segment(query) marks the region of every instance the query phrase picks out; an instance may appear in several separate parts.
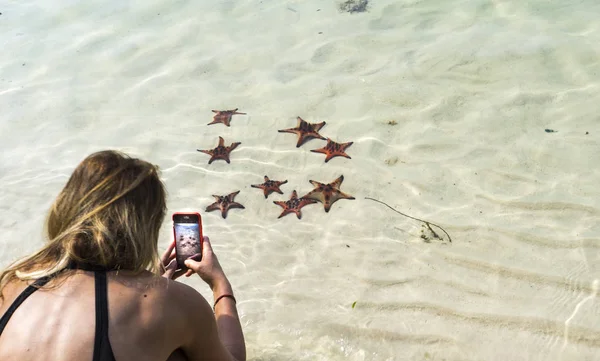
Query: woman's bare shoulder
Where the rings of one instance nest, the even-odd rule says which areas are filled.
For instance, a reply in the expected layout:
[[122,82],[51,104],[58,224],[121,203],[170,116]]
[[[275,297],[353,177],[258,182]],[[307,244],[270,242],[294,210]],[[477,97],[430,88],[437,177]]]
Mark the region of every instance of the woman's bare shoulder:
[[184,283],[153,274],[149,273],[142,273],[144,274],[132,275],[125,273],[117,273],[112,276],[115,281],[115,286],[125,288],[132,292],[143,294],[146,297],[152,297],[156,301],[162,301],[174,306],[186,306],[192,303],[207,303],[203,296],[194,288]]

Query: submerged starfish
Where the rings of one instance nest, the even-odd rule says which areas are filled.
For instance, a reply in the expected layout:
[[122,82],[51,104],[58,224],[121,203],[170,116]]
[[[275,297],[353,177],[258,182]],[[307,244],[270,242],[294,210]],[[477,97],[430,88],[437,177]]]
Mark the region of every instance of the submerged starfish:
[[207,207],[205,211],[208,212],[216,210],[220,210],[223,218],[226,219],[228,210],[232,208],[236,208],[245,209],[245,207],[239,203],[233,201],[235,197],[240,191],[237,191],[224,196],[214,195],[213,196],[217,201]]
[[301,212],[301,208],[306,205],[316,203],[316,200],[310,199],[303,197],[298,199],[296,189],[292,193],[291,198],[287,201],[275,201],[272,203],[279,205],[284,209],[278,218],[280,218],[290,213],[295,213],[300,220],[302,216]]
[[352,158],[345,153],[346,149],[353,144],[353,142],[341,143],[337,143],[333,141],[329,138],[327,138],[327,145],[324,147],[319,149],[311,150],[311,152],[321,153],[326,154],[325,162],[327,162],[334,157],[338,156],[342,156],[350,159]]
[[216,113],[213,118],[213,120],[210,124],[209,122],[208,125],[220,123],[224,123],[229,128],[232,115],[242,114],[240,115],[245,115],[246,113],[237,112],[238,108],[235,109],[231,110],[212,110],[213,113]]
[[197,149],[197,151],[211,155],[211,157],[207,164],[211,164],[215,160],[219,159],[224,160],[229,164],[230,162],[229,155],[231,151],[241,144],[240,142],[234,142],[229,146],[225,147],[223,138],[219,136],[219,142],[217,147],[211,150],[203,150]]
[[325,122],[317,123],[309,123],[305,121],[301,118],[297,116],[298,123],[297,127],[288,129],[278,130],[278,132],[287,133],[294,133],[298,135],[298,141],[296,147],[299,147],[303,144],[308,140],[313,138],[320,139],[326,139],[317,132],[326,124]]
[[271,192],[276,192],[280,194],[284,194],[283,193],[280,189],[280,185],[287,183],[287,180],[283,181],[278,181],[270,180],[265,174],[264,179],[266,181],[262,184],[254,184],[250,187],[263,189],[265,200]]
[[333,203],[340,199],[348,199],[352,200],[355,199],[354,197],[344,193],[339,188],[344,178],[343,174],[334,181],[328,184],[317,182],[313,180],[309,181],[315,188],[301,198],[306,198],[316,200],[324,204],[325,213],[329,211]]

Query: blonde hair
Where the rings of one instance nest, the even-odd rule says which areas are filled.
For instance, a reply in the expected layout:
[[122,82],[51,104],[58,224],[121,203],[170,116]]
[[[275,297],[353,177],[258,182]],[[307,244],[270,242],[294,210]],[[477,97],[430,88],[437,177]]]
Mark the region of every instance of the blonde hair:
[[82,264],[118,270],[130,270],[136,272],[147,270],[157,273],[161,266],[158,256],[157,249],[159,230],[166,212],[166,191],[159,177],[157,167],[147,162],[130,157],[120,152],[110,150],[93,153],[79,164],[51,207],[47,218],[45,230],[49,241],[38,251],[13,263],[0,273],[0,300],[5,286],[17,278],[24,281],[30,281],[54,274],[65,269],[71,263]]

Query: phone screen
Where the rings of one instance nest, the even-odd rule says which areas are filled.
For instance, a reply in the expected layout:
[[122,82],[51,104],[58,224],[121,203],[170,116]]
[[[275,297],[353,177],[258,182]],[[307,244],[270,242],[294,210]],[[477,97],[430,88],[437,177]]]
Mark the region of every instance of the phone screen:
[[174,217],[174,230],[176,245],[176,259],[178,264],[178,268],[187,268],[184,263],[184,261],[192,256],[197,255],[194,259],[198,261],[200,260],[202,251],[201,246],[201,235],[199,222],[197,220],[193,223],[186,223],[191,221],[187,219],[177,219],[180,218],[190,218],[188,215],[178,217]]

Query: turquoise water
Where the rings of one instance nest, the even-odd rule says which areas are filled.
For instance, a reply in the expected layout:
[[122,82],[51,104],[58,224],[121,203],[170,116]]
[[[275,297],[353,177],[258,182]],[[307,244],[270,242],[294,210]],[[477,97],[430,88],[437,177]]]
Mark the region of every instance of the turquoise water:
[[[591,1],[372,1],[364,13],[341,12],[336,1],[189,1],[71,2],[11,1],[0,4],[0,226],[0,267],[40,246],[45,212],[77,163],[93,151],[112,147],[159,164],[169,192],[169,211],[196,210],[203,214],[203,225],[236,289],[250,360],[597,360],[600,353],[600,304],[597,293],[600,277],[598,119],[600,63],[599,3]],[[313,189],[309,179],[327,183],[344,174],[343,190],[357,199],[337,201],[326,214],[321,204],[305,206],[301,221],[292,215],[277,219],[282,210],[271,201],[288,199],[295,188],[300,196]],[[296,149],[296,137],[276,130],[295,127],[297,115],[310,122],[327,122],[320,133],[339,142],[355,142],[347,151],[352,159],[338,157],[325,164],[323,155],[309,152],[326,144],[315,139]],[[216,212],[203,212],[215,195],[237,191],[244,210],[231,210],[226,220]],[[241,144],[231,155],[231,165],[219,160],[209,165],[207,156],[195,150],[215,147],[219,136]],[[365,197],[376,198],[407,214],[442,226],[453,237],[438,239],[418,221],[408,219]],[[265,196],[249,185],[262,183],[264,175],[286,181],[282,195]],[[237,109],[248,114],[233,117],[230,127],[210,124],[213,109]],[[161,249],[169,242],[171,223],[167,218],[163,227]],[[201,280],[185,280],[202,292],[211,301]]]

